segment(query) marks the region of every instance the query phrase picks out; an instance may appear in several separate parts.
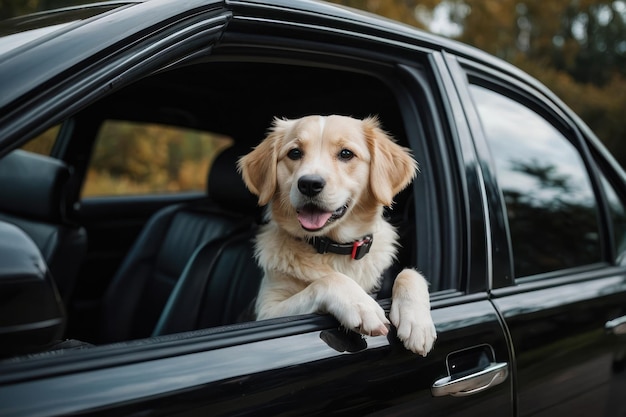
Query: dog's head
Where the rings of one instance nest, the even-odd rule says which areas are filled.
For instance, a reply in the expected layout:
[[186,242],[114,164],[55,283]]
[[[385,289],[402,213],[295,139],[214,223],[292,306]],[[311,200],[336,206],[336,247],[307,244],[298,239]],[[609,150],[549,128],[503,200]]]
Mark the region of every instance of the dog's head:
[[380,215],[383,206],[390,206],[395,195],[409,184],[416,174],[417,166],[408,149],[398,145],[381,129],[376,118],[357,119],[334,115],[330,116],[310,116],[293,120],[276,119],[268,135],[263,142],[239,160],[239,169],[248,188],[259,197],[259,205],[271,204],[272,218],[291,233],[297,235],[324,235],[342,224],[346,226],[352,222],[352,228],[361,228]]

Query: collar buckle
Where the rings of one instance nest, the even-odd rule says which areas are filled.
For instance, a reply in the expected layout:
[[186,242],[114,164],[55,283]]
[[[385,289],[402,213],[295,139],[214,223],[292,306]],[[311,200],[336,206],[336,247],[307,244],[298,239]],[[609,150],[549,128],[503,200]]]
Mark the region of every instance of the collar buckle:
[[369,252],[373,239],[371,235],[367,235],[361,240],[354,242],[352,246],[351,259],[358,260],[362,258]]
[[370,250],[373,240],[373,235],[367,235],[361,239],[350,243],[340,244],[326,237],[315,237],[308,241],[316,250],[319,254],[330,253],[345,255],[350,255],[351,259],[358,260],[363,258]]

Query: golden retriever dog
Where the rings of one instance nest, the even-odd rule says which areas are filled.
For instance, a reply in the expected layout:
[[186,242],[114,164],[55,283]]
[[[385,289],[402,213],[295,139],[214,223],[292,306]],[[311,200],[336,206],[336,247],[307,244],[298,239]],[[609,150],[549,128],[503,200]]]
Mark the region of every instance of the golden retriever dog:
[[[293,120],[276,119],[267,137],[249,153],[239,159],[239,169],[246,185],[258,198],[259,205],[267,205],[268,223],[262,226],[256,238],[256,258],[264,272],[255,307],[257,319],[312,313],[331,313],[346,328],[368,335],[387,335],[390,323],[381,307],[370,294],[378,289],[382,274],[394,261],[398,237],[396,231],[383,217],[384,206],[392,206],[393,197],[413,180],[417,172],[417,165],[409,150],[398,145],[381,129],[376,118],[356,119],[343,116],[310,116]],[[414,352],[426,356],[437,337],[430,311],[428,285],[424,278],[413,269],[405,269],[396,276],[392,291],[392,304],[389,317],[405,347]]]

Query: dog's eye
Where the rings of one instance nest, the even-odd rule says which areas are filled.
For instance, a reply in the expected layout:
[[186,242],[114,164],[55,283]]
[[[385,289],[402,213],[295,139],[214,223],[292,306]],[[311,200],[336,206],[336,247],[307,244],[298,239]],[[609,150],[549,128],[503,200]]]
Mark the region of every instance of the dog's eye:
[[301,150],[296,148],[293,149],[292,149],[287,153],[287,157],[292,160],[297,160],[301,159],[303,155]]
[[347,149],[342,149],[339,153],[338,157],[342,160],[347,161],[351,159],[355,156],[353,152]]

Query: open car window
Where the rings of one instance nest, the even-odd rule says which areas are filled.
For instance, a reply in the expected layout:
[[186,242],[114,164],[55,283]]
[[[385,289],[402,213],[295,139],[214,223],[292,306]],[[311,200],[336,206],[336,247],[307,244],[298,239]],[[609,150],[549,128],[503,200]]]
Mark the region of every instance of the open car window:
[[[416,114],[401,107],[397,83],[390,68],[357,71],[348,66],[340,69],[318,65],[263,62],[258,59],[240,62],[220,60],[171,69],[145,78],[124,88],[83,110],[73,118],[75,136],[93,135],[84,167],[79,210],[88,230],[91,248],[81,269],[73,299],[67,307],[71,318],[70,337],[96,344],[110,342],[239,323],[246,318],[245,311],[219,312],[219,308],[237,305],[240,311],[250,303],[232,299],[248,300],[250,288],[244,296],[236,281],[246,274],[258,274],[253,253],[254,235],[243,229],[258,226],[262,221],[262,208],[256,207],[256,201],[241,200],[241,181],[236,169],[236,160],[262,142],[274,118],[295,118],[310,114],[342,114],[360,118],[377,115],[383,127],[400,145],[411,148],[418,162],[427,168],[430,162],[422,148],[425,136],[421,127],[408,121]],[[416,197],[418,193],[433,189],[434,175],[423,175],[395,198],[394,206],[385,211],[387,218],[398,230],[400,237],[398,257],[379,293],[383,300],[390,297],[391,279],[402,267],[417,267],[433,282],[431,292],[450,290],[446,285],[455,284],[436,276],[438,258],[419,259],[419,236],[434,236],[434,225],[418,212],[435,200]],[[142,235],[138,229],[125,228],[153,204],[160,203],[164,192],[170,195],[191,190],[201,195],[207,193],[209,215],[217,210],[215,225],[208,228],[176,217],[171,221],[181,238],[173,241],[163,235]],[[188,274],[190,257],[200,255],[191,248],[234,244],[243,249],[239,253],[230,246],[219,246],[220,250],[238,257],[237,268],[212,270],[225,284],[215,285],[208,276],[190,295],[178,281],[184,270]],[[186,321],[190,326],[181,327],[160,316],[164,310],[175,315],[177,311],[194,312]],[[114,328],[118,320],[130,328],[112,338],[99,336],[102,326]],[[166,204],[159,210],[168,211],[191,202],[182,198]],[[227,173],[220,155],[232,152]],[[150,241],[154,252],[143,252],[142,239]],[[107,317],[108,310],[117,310],[123,319]],[[133,263],[138,252],[144,261],[141,265]],[[126,276],[139,277],[137,282],[124,282]],[[207,191],[206,177],[215,179]],[[107,299],[113,293],[122,298]],[[220,301],[203,304],[212,298]],[[217,314],[221,319],[208,320]],[[111,196],[126,197],[114,200]],[[228,226],[234,217],[233,228]]]

